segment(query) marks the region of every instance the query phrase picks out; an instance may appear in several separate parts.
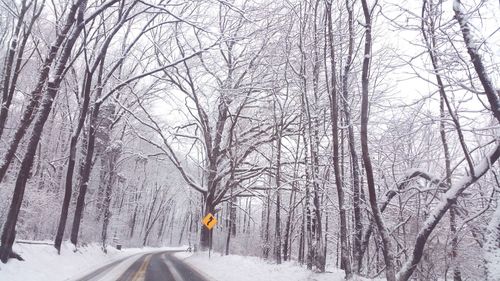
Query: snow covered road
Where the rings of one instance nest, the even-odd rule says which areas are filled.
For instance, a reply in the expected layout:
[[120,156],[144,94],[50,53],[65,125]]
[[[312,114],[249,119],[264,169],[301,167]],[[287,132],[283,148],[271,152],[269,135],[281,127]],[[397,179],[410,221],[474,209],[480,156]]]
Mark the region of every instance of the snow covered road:
[[174,257],[175,251],[164,251],[155,253],[139,254],[117,261],[102,267],[87,275],[77,280],[78,281],[164,281],[209,281],[204,276],[182,261]]
[[[108,246],[107,254],[103,252],[100,245],[94,243],[82,246],[77,249],[68,241],[63,243],[60,256],[49,241],[28,241],[14,244],[14,250],[23,257],[26,261],[20,261],[12,259],[6,264],[0,264],[0,281],[65,281],[88,280],[115,281],[137,261],[143,257],[144,255],[162,253],[169,251],[184,251],[187,247],[173,247],[153,248],[149,247],[139,248],[126,248],[119,250]],[[81,279],[84,275],[86,279]]]

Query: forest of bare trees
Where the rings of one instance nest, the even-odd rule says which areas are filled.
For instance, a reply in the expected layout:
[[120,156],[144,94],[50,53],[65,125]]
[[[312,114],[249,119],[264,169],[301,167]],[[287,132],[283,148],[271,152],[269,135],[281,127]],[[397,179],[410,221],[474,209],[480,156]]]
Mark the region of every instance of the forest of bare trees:
[[[347,280],[360,276],[398,281],[415,280],[499,280],[494,271],[500,267],[500,168],[497,161],[500,156],[500,2],[491,0],[422,0],[418,1],[368,0],[0,0],[0,196],[1,262],[23,257],[11,249],[16,240],[49,240],[60,253],[63,241],[69,240],[78,248],[97,241],[105,252],[114,245],[139,246],[189,245],[197,249],[261,257],[277,264],[293,260],[312,270],[324,273],[328,264],[345,270]],[[219,222],[211,232],[201,225],[201,219],[211,212]]]

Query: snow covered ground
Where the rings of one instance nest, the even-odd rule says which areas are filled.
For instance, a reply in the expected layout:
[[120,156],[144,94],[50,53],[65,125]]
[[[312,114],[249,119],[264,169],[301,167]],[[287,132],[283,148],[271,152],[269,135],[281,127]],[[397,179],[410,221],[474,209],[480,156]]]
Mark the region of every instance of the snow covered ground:
[[[73,252],[74,246],[68,242],[62,244],[61,255],[58,255],[55,249],[52,245],[42,244],[15,244],[13,249],[23,257],[26,261],[20,261],[12,259],[6,264],[0,264],[0,280],[19,281],[67,281],[76,279],[112,262],[141,253],[160,251],[180,248],[140,248],[124,249],[120,251],[108,246],[108,253],[105,255],[98,244],[91,244],[85,247],[80,247],[77,252]],[[127,265],[127,262],[122,263]]]
[[[207,251],[194,254],[183,252],[175,253],[176,257],[183,260],[204,275],[209,277],[215,281],[316,281],[343,281],[345,275],[344,271],[337,269],[327,269],[327,273],[314,273],[295,262],[285,262],[280,265],[271,263],[256,257],[232,255],[222,257],[220,253],[213,253],[209,259]],[[359,277],[358,280],[368,280]]]
[[[102,267],[122,259],[118,265],[102,274],[98,279],[104,281],[113,281],[144,253],[171,250],[184,250],[186,247],[170,248],[132,248],[119,251],[111,247],[108,248],[108,254],[104,254],[98,244],[91,244],[85,247],[81,247],[74,253],[74,246],[68,242],[64,242],[59,256],[53,246],[32,241],[38,244],[15,244],[13,249],[23,257],[25,261],[10,260],[7,264],[0,264],[0,280],[19,281],[74,281]],[[199,252],[195,254],[184,252],[179,252],[174,255],[189,264],[193,268],[212,281],[340,281],[344,280],[344,271],[334,268],[328,268],[326,273],[315,273],[295,262],[284,262],[281,266],[257,257],[232,255],[222,257],[220,253],[213,253],[209,259],[208,252]],[[369,280],[360,278],[358,280]]]

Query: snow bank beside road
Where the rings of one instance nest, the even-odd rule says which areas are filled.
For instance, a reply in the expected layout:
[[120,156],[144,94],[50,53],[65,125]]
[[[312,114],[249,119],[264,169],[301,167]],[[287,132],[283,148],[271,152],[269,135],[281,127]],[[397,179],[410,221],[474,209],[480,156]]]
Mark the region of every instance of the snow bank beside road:
[[[315,273],[301,266],[295,262],[285,262],[280,265],[267,262],[265,260],[255,257],[247,257],[235,255],[221,256],[220,253],[212,253],[210,260],[207,252],[200,252],[192,255],[188,253],[175,253],[176,257],[183,260],[204,275],[209,276],[214,280],[221,281],[321,281],[343,281],[345,275],[344,271],[337,269],[329,269],[327,273]],[[358,280],[367,280],[361,278]]]
[[0,264],[0,280],[19,281],[61,281],[74,280],[110,263],[135,254],[140,253],[152,252],[160,250],[165,250],[168,248],[140,248],[124,249],[120,251],[108,246],[108,254],[103,253],[99,245],[91,244],[85,247],[80,247],[77,252],[73,252],[74,246],[68,242],[62,244],[61,255],[58,255],[56,250],[52,245],[42,244],[14,244],[14,250],[22,256],[25,261],[21,261],[10,259],[7,264]]

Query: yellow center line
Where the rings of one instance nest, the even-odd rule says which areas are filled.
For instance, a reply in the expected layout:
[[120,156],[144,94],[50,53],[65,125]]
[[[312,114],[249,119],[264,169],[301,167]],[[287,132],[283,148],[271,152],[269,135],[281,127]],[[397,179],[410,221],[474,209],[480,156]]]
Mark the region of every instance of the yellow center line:
[[144,260],[144,261],[138,270],[133,276],[131,280],[132,281],[144,281],[146,272],[147,269],[152,256],[150,253]]

